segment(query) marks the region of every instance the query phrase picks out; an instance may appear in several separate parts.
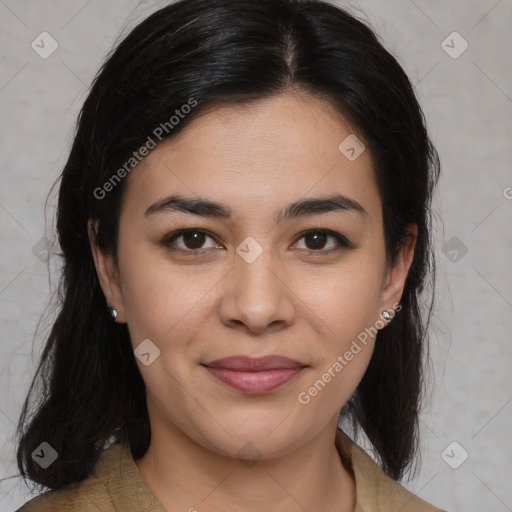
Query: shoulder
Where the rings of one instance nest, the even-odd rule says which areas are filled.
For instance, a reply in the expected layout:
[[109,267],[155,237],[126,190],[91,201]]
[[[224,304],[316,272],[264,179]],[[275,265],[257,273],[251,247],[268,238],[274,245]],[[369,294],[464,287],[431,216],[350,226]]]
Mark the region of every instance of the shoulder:
[[123,447],[115,443],[105,450],[100,457],[92,474],[81,482],[68,485],[60,489],[47,491],[31,499],[14,512],[42,512],[51,511],[68,512],[79,510],[83,512],[96,512],[100,510],[104,512],[117,510],[111,498],[109,487],[111,483],[111,477],[115,476]]
[[38,496],[33,498],[15,512],[48,512],[58,510],[64,512],[69,512],[79,510],[85,512],[91,512],[115,510],[104,485],[98,484],[92,484],[87,480],[78,484],[74,484],[62,489],[52,491],[48,491]]
[[418,497],[387,475],[364,450],[351,440],[342,430],[338,430],[336,437],[336,445],[347,454],[348,451],[356,483],[357,502],[355,512],[394,512],[398,510],[402,512],[443,512],[442,510],[430,504]]
[[388,476],[359,446],[354,446],[352,452],[356,477],[360,482],[356,486],[358,494],[358,503],[360,503],[360,509],[356,508],[356,512],[376,511],[389,512],[397,510],[404,512],[442,512],[442,510],[426,502],[408,490],[400,484]]

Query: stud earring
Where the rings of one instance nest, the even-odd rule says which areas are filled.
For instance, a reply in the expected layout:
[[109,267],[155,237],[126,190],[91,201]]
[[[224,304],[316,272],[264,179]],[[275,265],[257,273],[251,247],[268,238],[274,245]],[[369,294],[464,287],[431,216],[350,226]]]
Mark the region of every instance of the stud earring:
[[107,305],[107,307],[111,316],[115,320],[118,315],[118,313],[116,309],[111,305]]
[[390,320],[391,318],[391,316],[388,311],[384,311],[382,314],[383,318],[387,320]]

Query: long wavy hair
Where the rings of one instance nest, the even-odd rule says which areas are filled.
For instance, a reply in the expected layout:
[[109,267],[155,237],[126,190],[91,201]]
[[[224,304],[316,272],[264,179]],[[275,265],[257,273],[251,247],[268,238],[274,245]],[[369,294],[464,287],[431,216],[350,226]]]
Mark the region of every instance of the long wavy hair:
[[[383,224],[387,262],[393,262],[404,240],[408,223],[417,223],[418,235],[413,259],[401,300],[402,308],[390,324],[381,330],[369,365],[356,390],[342,410],[368,438],[385,473],[400,481],[418,453],[418,420],[424,389],[424,374],[428,327],[433,309],[435,265],[431,234],[432,196],[440,171],[438,155],[427,132],[425,119],[411,83],[398,61],[385,49],[367,23],[337,6],[318,0],[179,0],[162,8],[142,21],[112,50],[96,76],[79,115],[71,151],[61,174],[57,214],[57,229],[63,266],[58,293],[57,313],[20,415],[17,431],[17,462],[22,477],[52,490],[83,480],[90,474],[109,440],[129,440],[135,460],[145,455],[151,436],[143,379],[137,365],[126,325],[111,320],[95,269],[88,236],[88,219],[99,220],[95,243],[115,257],[124,180],[110,187],[106,199],[98,192],[150,137],[158,126],[166,126],[161,140],[173,137],[197,117],[217,105],[246,103],[276,95],[293,88],[330,101],[364,140],[372,160],[383,209]],[[57,450],[58,458],[45,470],[30,455],[44,441]],[[198,104],[174,126],[168,119],[192,99]],[[421,299],[427,293],[426,311]]]

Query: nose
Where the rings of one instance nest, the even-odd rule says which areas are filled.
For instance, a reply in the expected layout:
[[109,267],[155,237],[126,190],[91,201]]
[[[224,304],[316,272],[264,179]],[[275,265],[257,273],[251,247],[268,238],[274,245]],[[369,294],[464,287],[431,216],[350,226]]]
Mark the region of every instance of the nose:
[[272,250],[266,249],[254,261],[250,262],[236,254],[233,269],[228,275],[222,292],[220,308],[220,319],[227,326],[245,330],[255,334],[260,334],[269,330],[273,331],[283,329],[293,323],[296,309],[295,305],[296,299],[293,292],[293,279],[289,271],[272,258]]

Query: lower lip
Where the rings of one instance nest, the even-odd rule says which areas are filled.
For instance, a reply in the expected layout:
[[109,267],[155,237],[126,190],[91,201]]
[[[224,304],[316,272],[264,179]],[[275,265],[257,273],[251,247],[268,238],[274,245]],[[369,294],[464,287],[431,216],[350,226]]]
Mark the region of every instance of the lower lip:
[[245,371],[233,370],[222,368],[205,367],[213,376],[233,388],[249,394],[257,394],[269,392],[283,385],[305,368],[285,369],[276,369],[261,371]]

